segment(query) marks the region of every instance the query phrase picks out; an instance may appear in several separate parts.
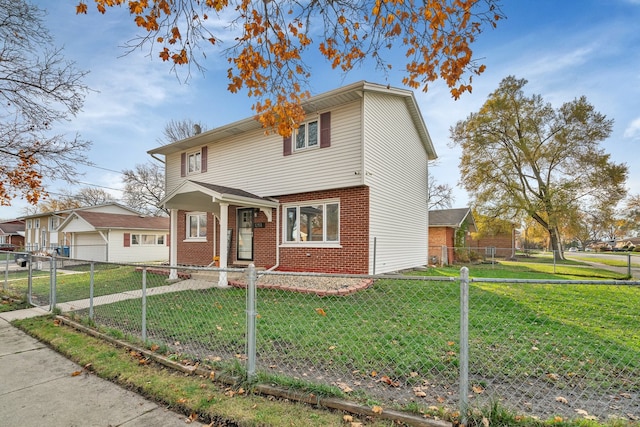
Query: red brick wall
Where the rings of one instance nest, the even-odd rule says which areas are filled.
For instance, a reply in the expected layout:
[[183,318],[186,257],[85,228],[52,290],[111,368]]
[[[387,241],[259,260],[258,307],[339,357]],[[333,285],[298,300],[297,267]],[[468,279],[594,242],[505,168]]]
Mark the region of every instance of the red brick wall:
[[[327,199],[340,198],[340,248],[318,248],[286,247],[280,248],[280,257],[279,270],[334,273],[367,274],[369,254],[368,240],[369,232],[369,188],[364,186],[344,189],[322,191],[276,197],[282,204]],[[209,265],[213,259],[213,216],[210,212],[207,216],[207,242],[185,242],[186,230],[186,211],[178,211],[177,227],[178,233],[177,243],[178,263],[184,265]],[[253,221],[264,223],[265,228],[254,228],[254,263],[256,267],[271,268],[276,262],[277,215],[282,213],[273,208],[271,223],[263,212],[259,212]],[[229,266],[236,263],[237,246],[237,210],[243,207],[229,206],[228,227],[233,230],[232,244],[228,259]],[[220,226],[216,220],[216,254],[220,254],[219,247]]]
[[280,249],[280,261],[279,270],[335,273],[368,274],[369,244],[369,188],[364,186],[351,188],[315,192],[277,197],[282,204],[334,198],[340,198],[340,242],[341,248],[308,248],[284,247]]
[[186,232],[186,214],[189,212],[180,210],[178,211],[177,224],[177,263],[181,265],[193,265],[202,266],[209,265],[213,260],[213,213],[207,213],[207,237],[206,242],[185,242]]
[[495,255],[501,257],[510,257],[512,254],[513,238],[510,233],[502,233],[494,236],[487,236],[477,239],[469,238],[468,243],[471,249],[476,251],[482,255],[485,253],[485,248],[490,247],[495,247],[496,249]]
[[429,240],[428,261],[430,264],[433,256],[437,257],[437,264],[442,263],[442,246],[446,246],[448,255],[448,263],[453,264],[454,260],[455,232],[453,228],[449,227],[429,227]]

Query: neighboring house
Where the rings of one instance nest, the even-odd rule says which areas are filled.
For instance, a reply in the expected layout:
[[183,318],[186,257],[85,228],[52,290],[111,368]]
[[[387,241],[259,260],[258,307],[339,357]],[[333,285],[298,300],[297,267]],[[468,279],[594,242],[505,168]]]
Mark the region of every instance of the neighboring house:
[[[8,220],[0,222],[0,245],[10,245],[17,249],[23,248],[25,240],[24,236],[25,232],[25,225],[24,221],[18,220]],[[1,246],[0,250],[2,250]]]
[[437,264],[444,265],[456,263],[456,251],[460,257],[466,250],[468,252],[470,233],[477,231],[473,216],[470,207],[453,209],[429,210],[429,247],[428,252],[430,264]]
[[[161,204],[171,212],[171,265],[210,265],[214,257],[219,258],[220,266],[254,264],[260,268],[274,268],[279,270],[342,273],[382,273],[426,265],[427,237],[427,161],[437,158],[433,145],[412,91],[363,82],[359,82],[313,97],[303,104],[307,117],[291,137],[286,138],[273,134],[266,135],[259,122],[252,117],[149,151],[152,156],[164,155],[166,167],[166,196]],[[226,285],[226,276],[220,274],[220,285]]]
[[515,256],[515,249],[517,231],[513,223],[511,226],[511,231],[507,232],[503,231],[495,233],[490,233],[480,237],[476,236],[472,233],[468,242],[468,246],[473,250],[477,251],[481,255],[487,257],[493,256],[498,257],[509,258]]
[[169,256],[169,217],[150,217],[139,215],[109,213],[81,210],[73,210],[60,225],[58,231],[65,234],[70,243],[68,256],[75,259],[110,262],[138,262],[167,261]]
[[107,203],[107,204],[50,212],[43,212],[19,218],[25,222],[25,249],[29,251],[50,251],[65,246],[69,246],[71,243],[64,234],[59,232],[59,226],[73,211],[85,211],[109,213],[140,215],[134,210],[117,203]]

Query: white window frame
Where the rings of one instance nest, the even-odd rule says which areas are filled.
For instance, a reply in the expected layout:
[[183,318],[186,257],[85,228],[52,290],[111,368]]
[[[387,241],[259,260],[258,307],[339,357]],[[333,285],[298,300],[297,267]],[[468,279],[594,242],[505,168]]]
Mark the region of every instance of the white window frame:
[[[281,246],[290,247],[333,247],[340,248],[340,199],[323,199],[285,204],[282,208],[282,242]],[[319,241],[309,241],[301,238],[300,228],[299,224],[294,226],[294,240],[288,240],[288,229],[289,225],[288,218],[288,213],[290,209],[295,209],[296,223],[300,221],[300,209],[303,207],[313,206],[314,205],[322,205],[323,225],[323,240]],[[337,205],[337,224],[336,224],[338,235],[336,240],[327,240],[327,205]]]
[[[186,158],[186,169],[187,175],[192,174],[197,174],[201,173],[202,163],[202,149],[197,151],[187,153]],[[192,167],[192,158],[193,160],[193,170]]]
[[56,231],[59,225],[59,218],[54,216],[53,216],[49,218],[49,230],[54,231]]
[[36,219],[34,219],[34,227],[35,229],[39,229],[40,227],[40,219],[38,218]]
[[[164,234],[153,234],[137,233],[135,234],[131,234],[131,246],[164,246],[164,238],[165,238]],[[154,243],[143,243],[143,236],[153,236]]]
[[30,219],[29,218],[26,222],[26,229],[28,229],[28,230],[32,229],[32,220]]
[[192,217],[198,217],[204,216],[205,231],[206,230],[208,221],[207,214],[204,212],[189,212],[186,214],[185,229],[185,241],[196,241],[203,242],[207,241],[206,232],[204,236],[200,236],[201,232],[200,227],[200,221],[198,221],[196,236],[191,236],[190,233],[191,228],[190,226]]
[[[292,138],[292,142],[294,151],[301,151],[309,149],[320,148],[320,121],[319,117],[315,117],[304,122],[293,132]],[[315,140],[310,143],[309,138],[309,129],[311,124],[315,124],[316,131],[315,134]],[[304,132],[304,141],[302,141],[302,145],[299,148],[298,143],[298,139],[301,132]]]

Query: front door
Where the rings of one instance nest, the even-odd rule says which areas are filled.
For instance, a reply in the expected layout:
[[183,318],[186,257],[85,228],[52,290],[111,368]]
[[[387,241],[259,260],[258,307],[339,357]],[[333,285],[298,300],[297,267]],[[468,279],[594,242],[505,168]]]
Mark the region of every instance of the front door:
[[242,261],[253,261],[253,218],[254,210],[250,208],[248,209],[237,209],[238,217],[237,221],[238,227],[237,252],[237,260]]

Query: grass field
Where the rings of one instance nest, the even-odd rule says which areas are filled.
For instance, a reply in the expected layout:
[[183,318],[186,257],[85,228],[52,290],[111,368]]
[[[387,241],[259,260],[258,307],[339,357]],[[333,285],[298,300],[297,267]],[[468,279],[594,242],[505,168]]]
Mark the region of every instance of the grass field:
[[[359,395],[406,405],[416,400],[415,387],[430,391],[419,403],[455,405],[459,358],[459,288],[457,282],[420,280],[377,280],[373,287],[346,297],[322,297],[279,290],[258,289],[257,352],[258,369],[276,383],[279,376],[329,385]],[[575,415],[572,408],[581,407],[604,416],[611,413],[623,416],[629,408],[607,409],[609,396],[625,396],[622,402],[638,406],[640,391],[640,318],[640,288],[629,286],[596,285],[557,285],[472,282],[469,290],[470,374],[479,398],[492,395],[515,400],[507,406],[521,410],[530,399],[541,403],[526,410]],[[186,357],[217,366],[232,366],[245,356],[246,293],[243,289],[211,289],[171,293],[147,298],[148,339],[179,359]],[[573,261],[554,265],[546,258],[532,258],[522,262],[506,262],[469,266],[473,278],[598,280],[621,279],[619,274],[590,268]],[[96,307],[96,324],[140,337],[142,307],[138,299]],[[138,288],[142,274],[131,267],[118,266],[95,273],[96,296]],[[81,272],[58,277],[59,300],[87,298],[88,272]],[[452,267],[411,273],[416,276],[459,276],[459,268]],[[557,396],[574,393],[580,392],[570,407],[553,401]],[[163,285],[165,277],[148,274],[148,287]],[[34,288],[46,292],[48,280],[34,280]],[[595,401],[603,402],[604,408],[589,409]],[[541,389],[550,395],[531,399]]]

